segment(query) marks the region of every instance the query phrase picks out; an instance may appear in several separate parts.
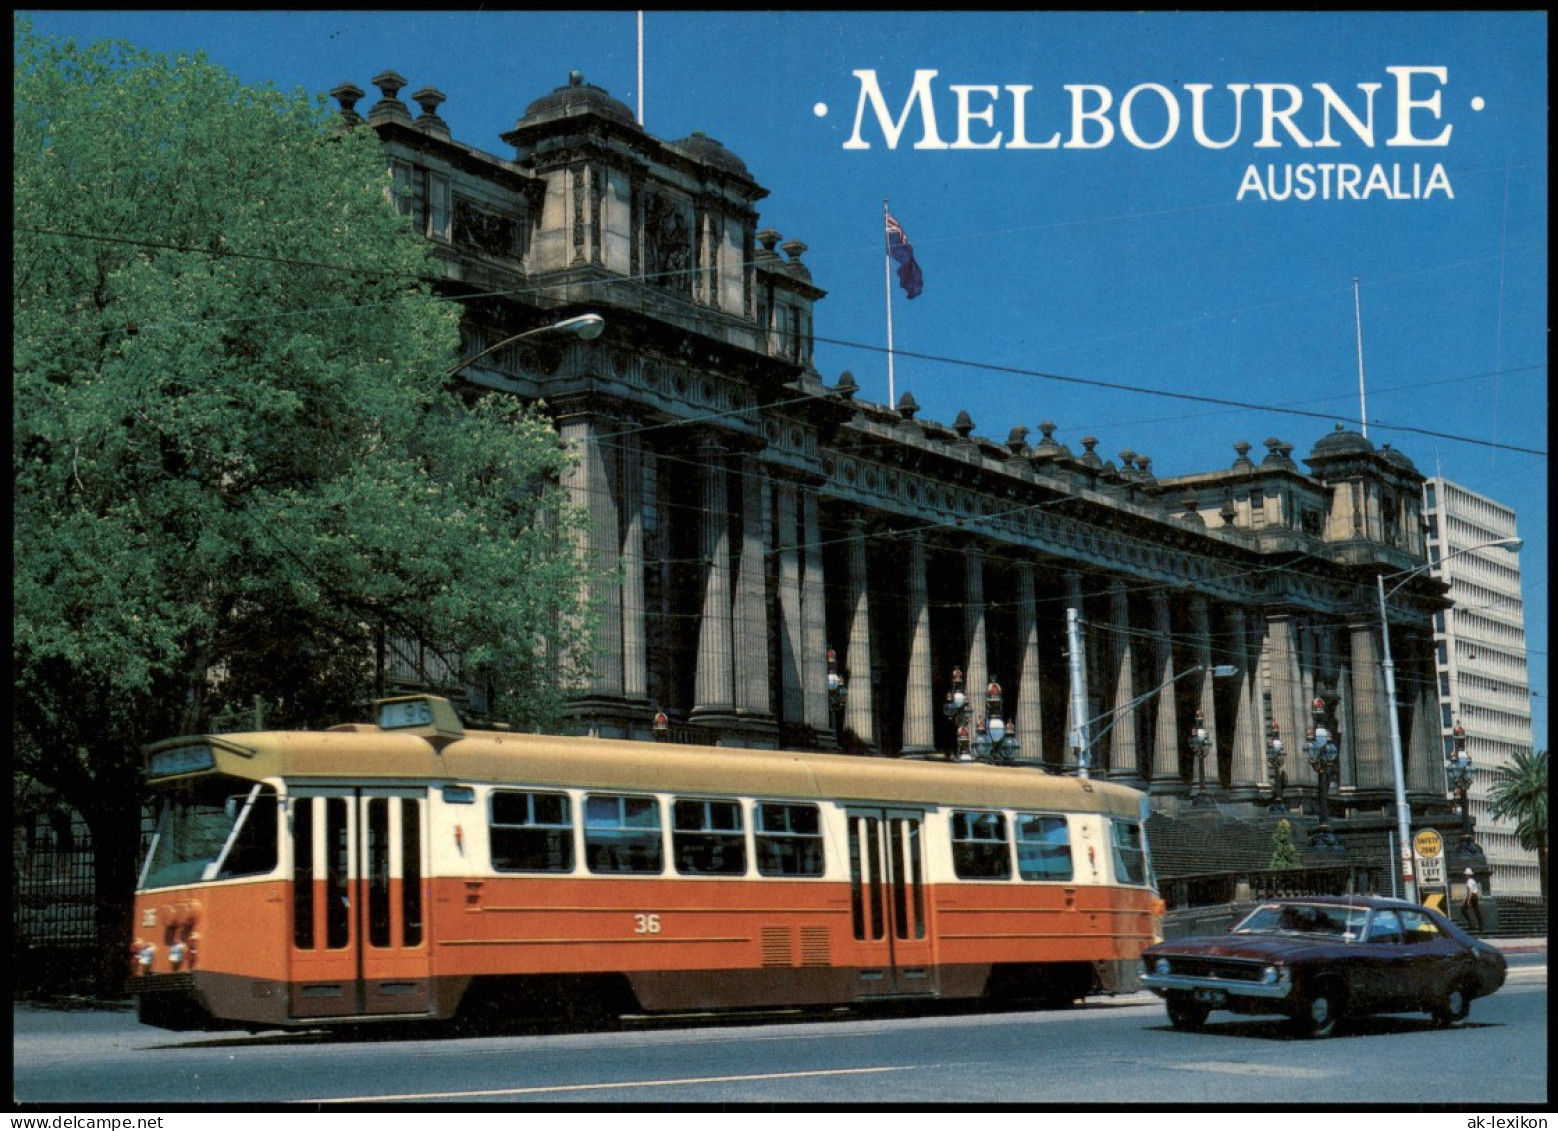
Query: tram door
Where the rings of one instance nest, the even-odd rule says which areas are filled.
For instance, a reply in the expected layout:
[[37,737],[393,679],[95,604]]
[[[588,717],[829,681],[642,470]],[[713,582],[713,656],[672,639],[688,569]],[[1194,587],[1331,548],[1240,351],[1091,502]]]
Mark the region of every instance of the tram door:
[[863,957],[857,990],[863,996],[891,994],[933,994],[937,991],[928,919],[923,836],[924,815],[922,811],[849,807],[847,813],[853,932]]
[[296,790],[288,808],[292,867],[290,1014],[295,1017],[318,1017],[425,1013],[429,1010],[430,949],[425,883],[428,847],[426,790],[386,788],[305,788]]

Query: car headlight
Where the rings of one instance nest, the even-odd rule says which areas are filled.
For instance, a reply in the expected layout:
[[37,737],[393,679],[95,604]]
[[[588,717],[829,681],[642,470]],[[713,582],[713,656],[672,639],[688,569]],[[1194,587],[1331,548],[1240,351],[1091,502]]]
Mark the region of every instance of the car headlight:
[[1283,967],[1276,965],[1269,965],[1263,968],[1261,975],[1261,983],[1267,985],[1274,985],[1278,984],[1283,980],[1285,971]]
[[1165,976],[1169,974],[1170,970],[1170,964],[1168,958],[1158,957],[1153,964],[1153,972],[1158,975]]

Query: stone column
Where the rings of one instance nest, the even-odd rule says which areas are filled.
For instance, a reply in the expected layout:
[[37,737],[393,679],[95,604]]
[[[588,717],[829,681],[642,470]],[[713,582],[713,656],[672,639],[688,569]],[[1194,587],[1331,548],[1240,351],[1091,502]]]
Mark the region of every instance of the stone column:
[[848,649],[844,657],[847,685],[850,689],[845,706],[845,742],[873,752],[877,742],[874,726],[873,691],[874,682],[868,574],[864,519],[857,516],[849,519],[847,535],[847,559],[850,617]]
[[[1197,594],[1191,597],[1191,620],[1195,641],[1196,661],[1204,669],[1195,680],[1198,687],[1198,707],[1201,712],[1209,743],[1207,756],[1209,763],[1207,767],[1209,783],[1219,781],[1219,731],[1215,707],[1215,679],[1210,669],[1214,664],[1213,655],[1209,604],[1205,596]],[[1200,772],[1192,757],[1190,771],[1192,777]],[[1181,730],[1188,735],[1188,728],[1182,726]],[[1240,656],[1241,675],[1243,666]]]
[[1260,783],[1268,780],[1265,756],[1263,713],[1261,706],[1260,681],[1253,665],[1253,658],[1249,645],[1248,615],[1242,607],[1234,607],[1230,612],[1230,649],[1239,668],[1234,739],[1229,781],[1230,797],[1234,800],[1253,800],[1258,796]]
[[736,586],[734,638],[737,713],[747,725],[747,742],[767,746],[775,739],[773,703],[769,672],[769,610],[767,584],[769,480],[760,462],[749,456],[742,461],[743,532]]
[[711,723],[728,721],[734,710],[734,661],[732,645],[731,580],[726,472],[722,446],[708,442],[698,448],[703,475],[702,551],[707,567],[696,669],[694,706],[690,716],[696,722],[701,716]]
[[623,693],[629,699],[646,700],[648,692],[648,662],[645,620],[646,614],[645,593],[643,460],[640,439],[635,431],[623,431],[618,437],[621,468],[621,505],[625,520],[622,555]]
[[1360,793],[1367,793],[1385,800],[1393,798],[1393,774],[1391,748],[1376,624],[1365,622],[1349,626],[1351,657],[1353,736],[1351,744],[1356,760],[1356,786]]
[[924,753],[934,750],[934,716],[935,704],[932,670],[925,539],[922,531],[914,530],[907,534],[908,555],[906,583],[908,598],[909,638],[910,645],[904,711],[902,750],[904,754]]
[[1022,644],[1022,664],[1013,692],[1019,697],[1014,710],[1010,705],[1006,708],[1014,717],[1020,757],[1025,760],[1041,761],[1043,757],[1041,698],[1041,666],[1035,590],[1035,571],[1032,562],[1022,561],[1016,566],[1017,584],[1017,635]]
[[591,604],[598,609],[601,620],[590,670],[577,687],[587,697],[620,697],[623,689],[622,646],[622,594],[615,575],[619,565],[619,530],[612,450],[600,442],[598,417],[584,414],[564,417],[557,427],[566,446],[577,457],[562,477],[571,503],[589,516],[588,526],[580,533],[585,589]]
[[[1175,677],[1171,619],[1168,595],[1161,590],[1155,590],[1150,597],[1154,616],[1156,686],[1164,688],[1156,698],[1156,706],[1153,750],[1147,770],[1151,793],[1183,794],[1183,784],[1180,774],[1180,751],[1183,744],[1177,709],[1177,687],[1169,682]],[[1188,734],[1190,727],[1188,721],[1183,731]]]
[[967,644],[967,659],[964,666],[966,691],[971,709],[969,729],[971,737],[984,715],[984,696],[989,680],[985,618],[986,616],[983,577],[983,555],[977,547],[969,546],[964,549],[965,571],[965,637]]
[[1270,685],[1272,713],[1280,728],[1280,735],[1288,756],[1285,764],[1290,786],[1313,790],[1318,782],[1309,764],[1305,744],[1306,731],[1309,723],[1308,700],[1301,700],[1302,690],[1292,617],[1287,614],[1273,614],[1266,617],[1266,664]]
[[820,747],[831,749],[837,746],[829,711],[826,681],[827,672],[826,655],[828,646],[822,549],[818,499],[814,490],[802,489],[800,498],[802,514],[802,636],[803,646],[799,665],[803,695],[805,723],[817,737]]
[[1114,713],[1111,717],[1110,746],[1108,778],[1136,786],[1142,783],[1137,734],[1137,707],[1126,707],[1136,696],[1133,667],[1134,653],[1129,616],[1129,605],[1124,582],[1118,579],[1110,582],[1110,599],[1114,688]]
[[1432,654],[1433,640],[1414,633],[1414,638],[1409,644],[1410,665],[1408,669],[1410,684],[1416,691],[1412,698],[1414,706],[1408,752],[1407,786],[1409,790],[1428,794],[1436,798],[1443,797],[1445,777],[1443,767],[1446,753],[1439,714],[1436,672],[1429,658]]
[[778,568],[779,624],[778,638],[780,657],[781,719],[790,726],[804,721],[804,697],[801,676],[801,658],[804,649],[803,640],[800,544],[796,487],[793,483],[780,482],[775,485],[776,534],[775,539]]

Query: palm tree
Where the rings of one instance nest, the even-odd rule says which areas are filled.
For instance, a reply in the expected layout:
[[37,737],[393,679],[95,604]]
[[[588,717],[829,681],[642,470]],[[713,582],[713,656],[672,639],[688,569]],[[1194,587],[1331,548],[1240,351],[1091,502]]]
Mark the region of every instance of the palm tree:
[[1513,818],[1516,823],[1516,834],[1521,847],[1536,852],[1539,869],[1539,884],[1542,900],[1546,903],[1548,891],[1547,787],[1548,751],[1539,752],[1521,751],[1515,754],[1511,761],[1497,770],[1491,794],[1491,816],[1495,819]]

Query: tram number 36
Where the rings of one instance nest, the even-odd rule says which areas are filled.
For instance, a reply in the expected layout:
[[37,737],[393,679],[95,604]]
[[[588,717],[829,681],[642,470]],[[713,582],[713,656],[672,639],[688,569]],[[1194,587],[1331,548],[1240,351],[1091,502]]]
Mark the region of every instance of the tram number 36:
[[660,933],[661,927],[659,914],[634,914],[634,932],[639,935]]

